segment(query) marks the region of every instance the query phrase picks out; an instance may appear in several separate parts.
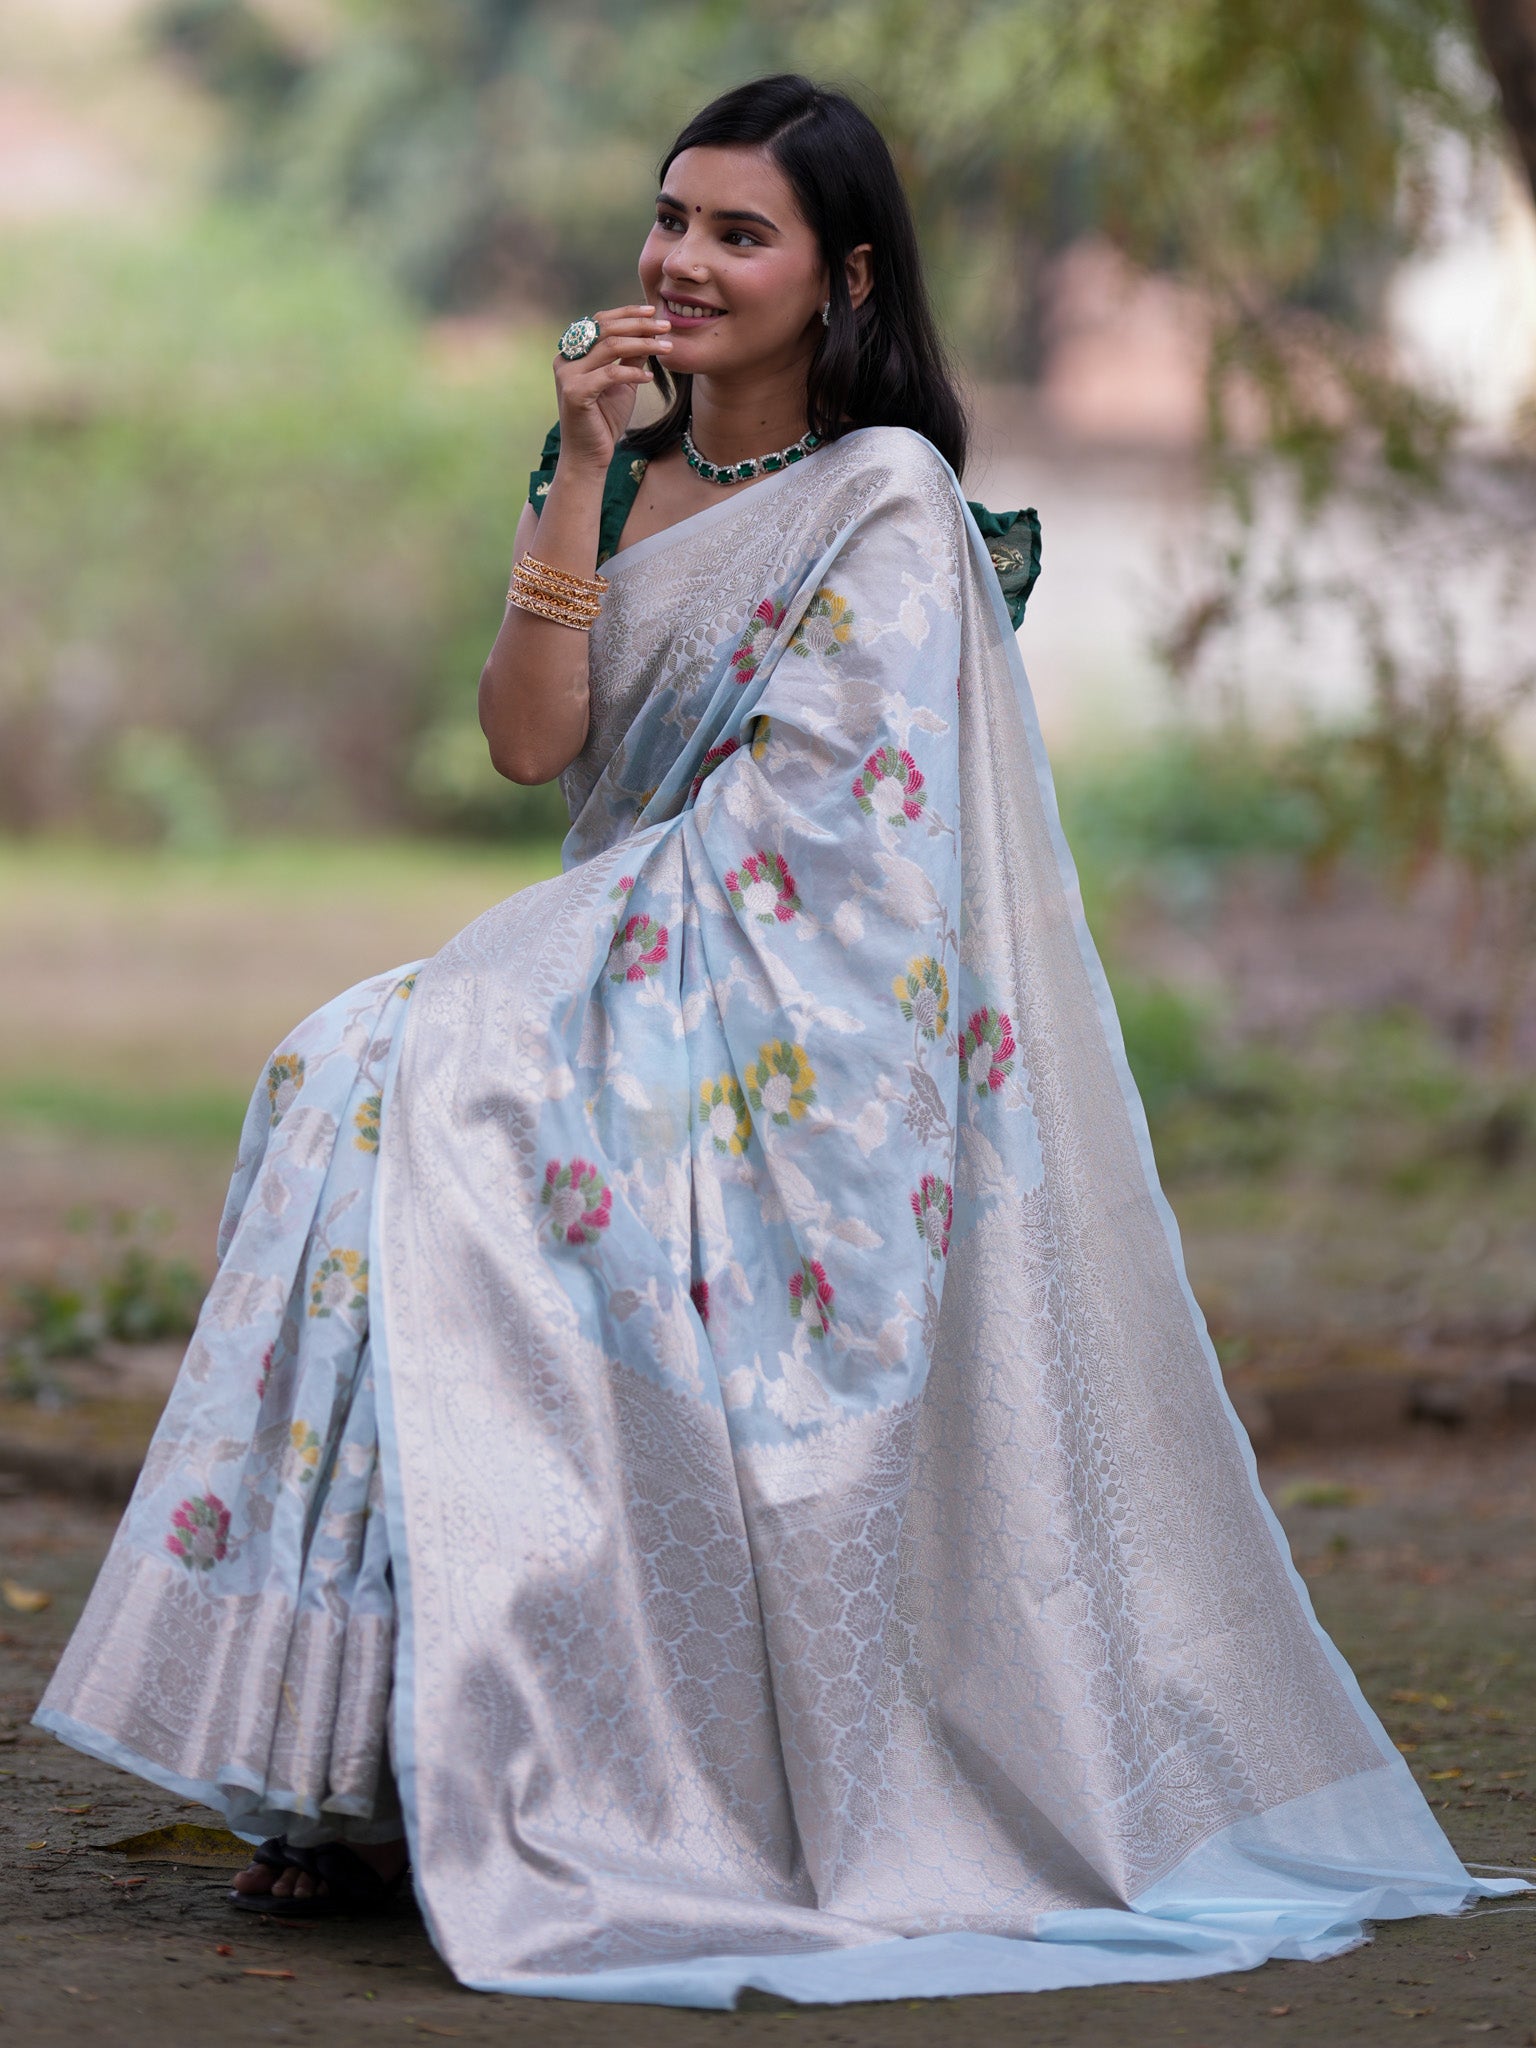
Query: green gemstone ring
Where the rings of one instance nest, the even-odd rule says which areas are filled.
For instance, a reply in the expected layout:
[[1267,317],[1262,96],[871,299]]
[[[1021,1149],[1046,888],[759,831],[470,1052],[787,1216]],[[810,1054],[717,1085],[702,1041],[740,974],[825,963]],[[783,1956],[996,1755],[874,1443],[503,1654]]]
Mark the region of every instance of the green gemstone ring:
[[582,359],[592,349],[600,337],[601,332],[598,321],[593,316],[582,316],[569,325],[560,338],[559,351],[562,356],[571,361]]

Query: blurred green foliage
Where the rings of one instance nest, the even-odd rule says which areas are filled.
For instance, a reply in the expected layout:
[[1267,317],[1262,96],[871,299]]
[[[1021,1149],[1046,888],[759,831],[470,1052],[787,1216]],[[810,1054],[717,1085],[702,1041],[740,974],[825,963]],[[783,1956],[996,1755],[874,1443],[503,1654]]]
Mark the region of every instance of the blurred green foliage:
[[519,792],[459,748],[451,775],[436,767],[442,730],[474,732],[477,673],[499,620],[512,531],[550,411],[545,342],[501,342],[487,362],[438,349],[371,264],[273,214],[240,209],[207,213],[172,231],[9,233],[0,270],[0,322],[40,367],[0,411],[0,828],[77,824],[189,846],[215,844],[231,826],[356,828],[435,820],[548,830],[548,795]]
[[1460,1056],[1412,1009],[1335,1015],[1299,1038],[1243,1042],[1223,1033],[1213,1016],[1173,989],[1120,982],[1115,989],[1130,1061],[1145,1100],[1161,1174],[1173,1186],[1200,1180],[1251,1180],[1285,1173],[1398,1199],[1413,1198],[1456,1181],[1480,1186],[1531,1164],[1536,1090],[1528,1078],[1490,1070]]
[[5,1367],[5,1390],[11,1398],[58,1397],[61,1391],[49,1368],[61,1360],[93,1358],[109,1342],[142,1343],[184,1338],[193,1330],[205,1290],[204,1279],[188,1261],[159,1254],[153,1242],[167,1230],[170,1219],[157,1212],[114,1211],[105,1215],[83,1209],[70,1220],[82,1247],[66,1269],[46,1278],[14,1284],[0,1308],[0,1351]]
[[614,0],[353,0],[335,10],[331,35],[303,40],[249,0],[165,0],[157,34],[232,110],[226,179],[232,190],[278,196],[375,250],[410,294],[437,308],[511,292],[551,306],[608,301],[633,267],[654,163],[689,113],[718,91],[752,76],[792,68],[852,89],[882,124],[909,188],[940,297],[972,365],[997,373],[1031,375],[1040,365],[1050,257],[1089,230],[1200,285],[1216,316],[1210,387],[1212,432],[1222,438],[1234,396],[1262,394],[1275,444],[1320,484],[1338,451],[1341,397],[1390,463],[1417,470],[1435,459],[1450,417],[1391,374],[1379,350],[1349,342],[1372,329],[1392,261],[1424,227],[1434,147],[1447,130],[1480,137],[1493,125],[1491,92],[1461,0],[1296,0],[1283,11],[1255,0],[1154,0],[1133,11],[1094,0],[852,0],[829,11],[808,0],[662,0],[637,11]]
[[[1160,1167],[1174,1181],[1291,1169],[1411,1195],[1452,1171],[1498,1176],[1529,1156],[1536,1127],[1536,1083],[1510,1053],[1536,935],[1533,796],[1529,779],[1485,731],[1445,719],[1425,735],[1410,714],[1375,709],[1354,730],[1310,731],[1281,742],[1232,727],[1175,729],[1125,756],[1062,763],[1057,792],[1093,929],[1104,951],[1129,1059],[1152,1126]],[[1292,873],[1298,920],[1350,869],[1379,877],[1385,893],[1377,914],[1390,916],[1391,890],[1410,892],[1429,876],[1449,874],[1462,891],[1458,941],[1464,951],[1478,934],[1498,969],[1474,1026],[1453,1042],[1442,1025],[1410,1006],[1365,1007],[1325,1016],[1303,1030],[1276,1035],[1233,1029],[1224,994],[1200,991],[1131,967],[1123,940],[1149,913],[1172,928],[1202,929],[1241,873]],[[1389,743],[1420,764],[1415,774],[1381,774],[1371,755]],[[1441,970],[1454,981],[1461,971],[1449,944]]]
[[[235,0],[162,0],[143,31],[160,60],[186,68],[227,113],[218,198],[150,227],[3,232],[0,319],[8,350],[0,419],[0,831],[74,825],[194,849],[244,830],[422,826],[497,835],[562,831],[559,790],[520,791],[489,770],[473,707],[521,497],[551,412],[547,326],[571,307],[624,291],[642,237],[655,161],[679,123],[722,85],[789,65],[850,86],[883,124],[909,186],[948,321],[970,367],[1028,374],[1039,365],[1053,255],[1090,230],[1198,285],[1213,312],[1211,440],[1219,446],[1235,386],[1268,392],[1271,440],[1319,485],[1340,446],[1342,391],[1389,463],[1426,475],[1449,419],[1384,373],[1372,335],[1382,278],[1422,225],[1428,164],[1445,133],[1485,134],[1491,99],[1458,0],[1301,0],[1282,17],[1247,0],[1156,0],[1138,13],[1062,0],[855,0],[828,13],[802,0],[668,0],[635,12],[611,0],[334,0],[300,11]],[[1357,781],[1391,771],[1356,749]]]

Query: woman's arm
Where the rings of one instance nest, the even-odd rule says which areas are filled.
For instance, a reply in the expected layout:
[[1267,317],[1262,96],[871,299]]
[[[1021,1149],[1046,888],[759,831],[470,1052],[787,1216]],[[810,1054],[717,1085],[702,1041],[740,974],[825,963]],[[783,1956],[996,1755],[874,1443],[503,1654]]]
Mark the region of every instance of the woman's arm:
[[[597,315],[603,336],[587,356],[573,362],[557,357],[555,371],[561,429],[560,457],[541,515],[524,507],[514,543],[514,562],[536,541],[539,561],[581,577],[593,576],[606,475],[616,444],[629,422],[639,386],[652,378],[645,358],[668,349],[667,322],[647,306],[630,306]],[[583,748],[589,721],[588,635],[509,605],[479,682],[479,716],[496,770],[521,784],[543,783],[560,774]]]
[[[497,773],[521,784],[538,784],[559,776],[585,743],[589,713],[588,636],[509,604],[479,681],[479,717]],[[525,503],[514,539],[513,564],[537,542],[538,559],[586,578],[593,575],[606,466],[593,476],[569,468],[563,455],[540,515]]]

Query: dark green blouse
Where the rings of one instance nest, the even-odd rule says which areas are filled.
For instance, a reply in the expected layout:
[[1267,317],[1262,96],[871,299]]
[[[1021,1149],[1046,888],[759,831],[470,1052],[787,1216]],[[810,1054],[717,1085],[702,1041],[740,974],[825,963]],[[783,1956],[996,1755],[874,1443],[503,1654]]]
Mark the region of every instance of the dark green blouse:
[[[1041,529],[1034,509],[997,513],[969,500],[969,509],[988,548],[1013,625],[1017,630],[1041,568]],[[602,503],[597,561],[599,569],[614,553],[646,468],[648,460],[619,445],[609,466]],[[560,429],[557,421],[546,438],[539,466],[530,476],[529,502],[537,514],[553,479],[560,448]]]

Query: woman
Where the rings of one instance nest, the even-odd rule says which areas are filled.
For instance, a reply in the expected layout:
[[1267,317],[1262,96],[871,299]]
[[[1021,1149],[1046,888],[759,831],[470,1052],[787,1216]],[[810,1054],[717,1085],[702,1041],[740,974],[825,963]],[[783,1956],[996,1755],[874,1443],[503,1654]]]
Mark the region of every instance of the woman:
[[[386,1901],[409,1853],[433,1939],[467,1985],[568,1996],[728,2006],[746,1984],[819,2002],[1184,1976],[1346,1947],[1365,1916],[1456,1911],[1478,1894],[1310,1609],[1261,1495],[1186,1282],[1103,978],[1084,928],[1003,590],[955,481],[966,452],[890,154],[850,101],[787,76],[731,92],[690,123],[667,158],[636,304],[572,324],[556,367],[560,420],[520,525],[509,609],[482,679],[482,719],[497,767],[524,783],[561,775],[573,817],[560,875],[491,910],[434,958],[342,995],[278,1048],[251,1108],[222,1234],[220,1270],[131,1508],[38,1719],[72,1743],[212,1805],[263,1849],[236,1889],[242,1907],[321,1911]],[[997,555],[1019,601],[1034,573],[1027,515]],[[620,446],[639,387],[656,380],[669,409]]]

